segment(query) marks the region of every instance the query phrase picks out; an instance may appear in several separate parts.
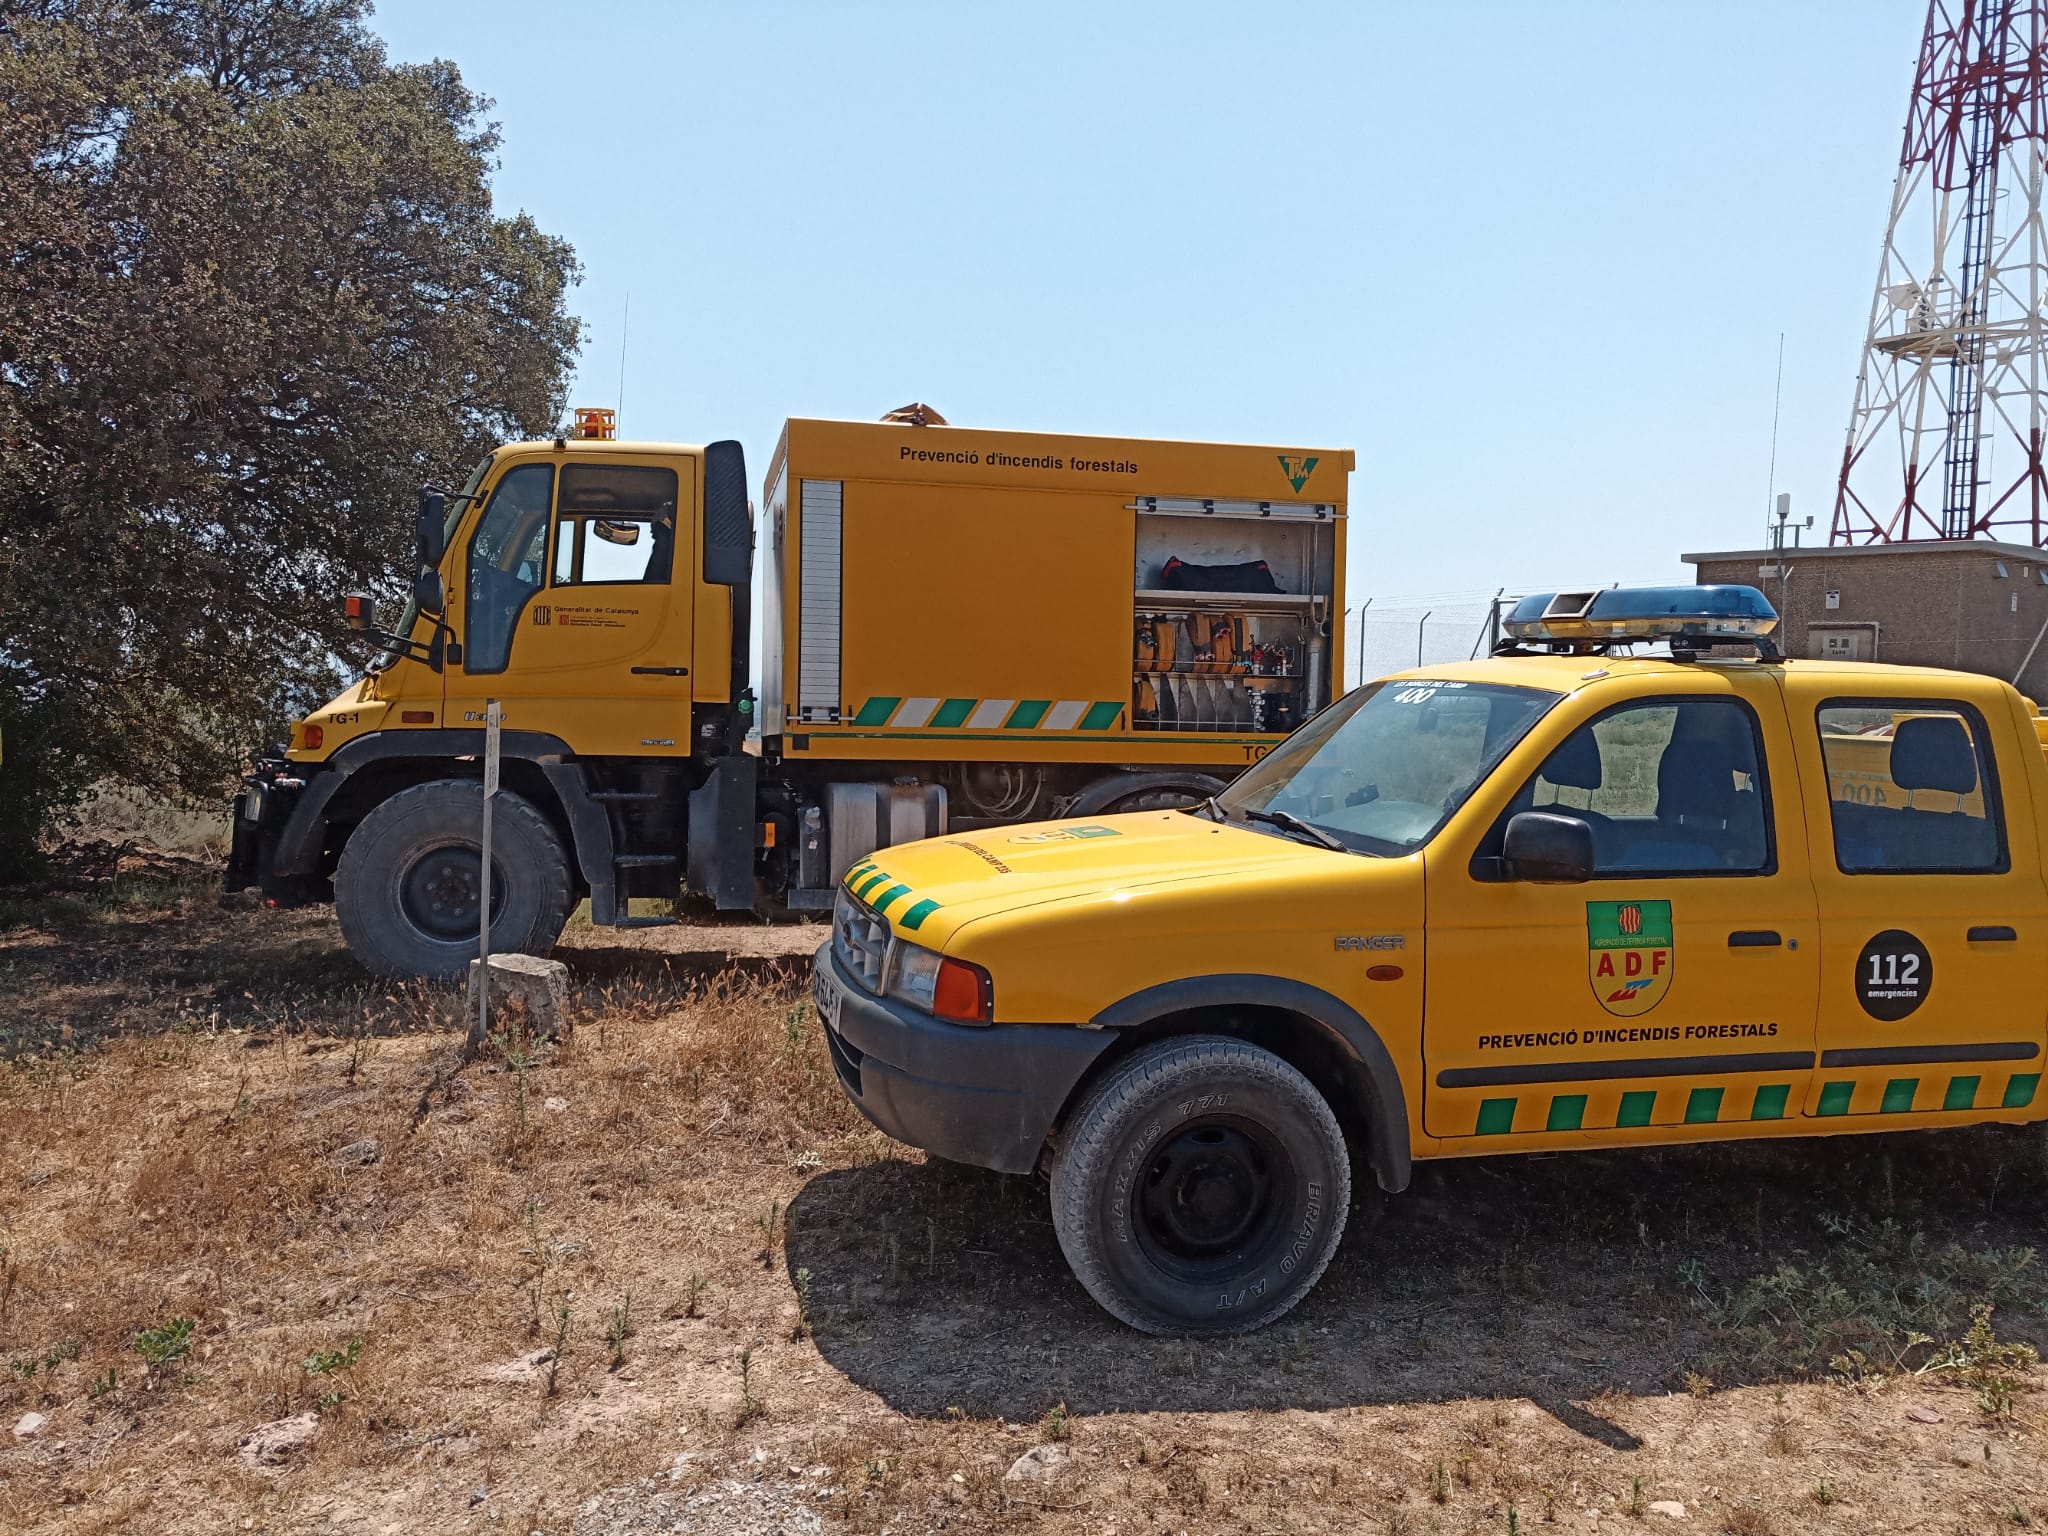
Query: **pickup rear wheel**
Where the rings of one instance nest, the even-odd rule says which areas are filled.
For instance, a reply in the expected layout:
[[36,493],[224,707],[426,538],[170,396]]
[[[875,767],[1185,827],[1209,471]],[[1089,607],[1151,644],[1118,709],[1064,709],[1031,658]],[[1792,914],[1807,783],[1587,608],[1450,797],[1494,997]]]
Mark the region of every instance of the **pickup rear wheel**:
[[1062,1249],[1082,1285],[1108,1312],[1145,1333],[1214,1335],[1248,1332],[1281,1317],[1314,1285],[1339,1245],[1350,1201],[1350,1169],[1345,1139],[1327,1103],[1303,1075],[1272,1052],[1225,1036],[1190,1036],[1155,1043],[1118,1064],[1086,1098],[1067,1126],[1052,1169],[1051,1212]]
[[[343,848],[334,880],[337,917],[348,945],[365,968],[383,976],[452,979],[462,976],[477,952],[480,922],[482,787],[473,780],[444,780],[413,786],[381,803],[357,826]],[[544,954],[553,946],[568,915],[571,891],[567,856],[552,824],[526,798],[501,790],[492,805],[492,950]]]

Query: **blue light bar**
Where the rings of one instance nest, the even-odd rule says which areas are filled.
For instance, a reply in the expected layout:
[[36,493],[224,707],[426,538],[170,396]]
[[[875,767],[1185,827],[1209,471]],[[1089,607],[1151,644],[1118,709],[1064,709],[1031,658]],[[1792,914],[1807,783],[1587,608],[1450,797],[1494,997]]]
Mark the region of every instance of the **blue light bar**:
[[1760,591],[1747,585],[1728,585],[1612,588],[1588,591],[1533,594],[1520,600],[1504,621],[1506,635],[1518,641],[1608,641],[1678,639],[1739,642],[1768,636],[1778,627],[1779,615]]

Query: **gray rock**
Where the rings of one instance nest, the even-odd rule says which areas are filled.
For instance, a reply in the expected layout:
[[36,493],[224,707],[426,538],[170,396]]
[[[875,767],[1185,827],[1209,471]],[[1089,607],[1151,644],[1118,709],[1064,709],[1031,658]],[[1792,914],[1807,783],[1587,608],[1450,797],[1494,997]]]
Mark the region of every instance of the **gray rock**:
[[258,1470],[279,1464],[310,1442],[318,1434],[319,1422],[317,1414],[308,1412],[261,1425],[249,1432],[240,1443],[238,1454],[245,1466]]
[[1056,1444],[1046,1443],[1035,1446],[1017,1458],[1003,1476],[1005,1481],[1043,1480],[1056,1476],[1071,1459],[1068,1453]]
[[43,1429],[48,1421],[45,1415],[35,1412],[27,1412],[15,1424],[13,1432],[16,1439],[26,1439],[35,1435]]
[[381,1162],[382,1152],[380,1141],[373,1137],[367,1137],[345,1145],[330,1154],[330,1161],[338,1166],[368,1166]]
[[[519,1028],[535,1040],[567,1040],[571,1029],[568,1011],[568,971],[563,963],[534,956],[511,953],[491,955],[486,982],[488,989],[491,1033],[498,1033],[502,1025],[516,1021]],[[468,973],[467,1010],[471,1022],[466,1054],[474,1057],[489,1043],[477,1033],[478,988],[480,984],[480,963],[471,960]]]
[[1648,1506],[1650,1513],[1681,1520],[1688,1518],[1685,1504],[1676,1500],[1661,1500],[1651,1502]]

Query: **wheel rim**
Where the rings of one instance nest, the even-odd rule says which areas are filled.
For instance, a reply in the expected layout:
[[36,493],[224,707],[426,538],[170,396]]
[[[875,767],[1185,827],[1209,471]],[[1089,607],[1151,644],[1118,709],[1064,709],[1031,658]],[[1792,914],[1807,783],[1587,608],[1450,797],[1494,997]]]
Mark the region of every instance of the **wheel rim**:
[[1263,1128],[1244,1120],[1217,1118],[1188,1123],[1160,1145],[1137,1175],[1133,1192],[1134,1224],[1139,1245],[1152,1261],[1178,1278],[1200,1284],[1221,1280],[1257,1261],[1280,1224],[1294,1180],[1294,1169],[1283,1148]]
[[[475,938],[479,932],[481,865],[480,850],[473,844],[447,843],[421,852],[404,868],[399,881],[400,907],[407,921],[424,936],[442,943]],[[492,924],[503,916],[506,886],[502,864],[492,859]]]

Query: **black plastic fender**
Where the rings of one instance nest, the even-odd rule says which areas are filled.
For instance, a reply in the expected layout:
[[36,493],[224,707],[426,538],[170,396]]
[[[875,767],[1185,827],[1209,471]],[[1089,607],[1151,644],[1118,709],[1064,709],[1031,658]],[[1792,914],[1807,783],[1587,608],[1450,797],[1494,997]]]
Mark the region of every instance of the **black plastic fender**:
[[1369,1158],[1380,1186],[1392,1194],[1405,1189],[1411,1180],[1412,1164],[1405,1093],[1391,1055],[1374,1027],[1345,1001],[1323,990],[1291,978],[1245,973],[1184,978],[1142,990],[1106,1008],[1091,1021],[1094,1027],[1119,1029],[1139,1026],[1161,1017],[1203,1007],[1275,1007],[1310,1019],[1350,1057],[1368,1085],[1367,1136]]
[[[271,869],[279,876],[315,874],[325,842],[326,805],[352,774],[373,763],[404,758],[433,759],[482,758],[486,739],[483,728],[373,732],[344,743],[308,780],[278,838]],[[612,922],[617,911],[611,826],[602,806],[590,798],[587,780],[565,741],[546,733],[505,729],[501,734],[501,756],[535,762],[561,801],[568,820],[578,866],[591,895],[593,924]]]

